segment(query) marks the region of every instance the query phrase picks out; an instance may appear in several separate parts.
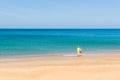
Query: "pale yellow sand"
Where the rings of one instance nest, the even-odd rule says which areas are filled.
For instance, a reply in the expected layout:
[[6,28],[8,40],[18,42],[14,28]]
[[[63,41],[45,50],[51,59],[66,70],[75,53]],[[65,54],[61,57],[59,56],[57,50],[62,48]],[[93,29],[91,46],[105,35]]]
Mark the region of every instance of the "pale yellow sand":
[[7,62],[0,62],[0,80],[120,80],[120,57],[115,57],[97,58],[87,58],[75,57],[73,58],[69,58],[59,59],[61,58],[54,60],[31,60],[25,61]]

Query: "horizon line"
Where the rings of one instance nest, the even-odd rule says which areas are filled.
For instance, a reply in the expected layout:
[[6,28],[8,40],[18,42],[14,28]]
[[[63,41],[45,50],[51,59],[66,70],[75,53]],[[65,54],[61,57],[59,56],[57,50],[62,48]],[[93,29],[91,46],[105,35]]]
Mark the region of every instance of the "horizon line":
[[120,28],[0,28],[1,29],[120,29]]

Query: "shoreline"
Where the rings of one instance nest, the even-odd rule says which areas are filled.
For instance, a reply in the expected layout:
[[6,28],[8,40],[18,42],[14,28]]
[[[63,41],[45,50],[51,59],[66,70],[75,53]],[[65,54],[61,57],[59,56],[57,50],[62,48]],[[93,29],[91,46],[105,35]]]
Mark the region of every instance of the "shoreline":
[[65,54],[67,53],[61,54],[42,54],[28,55],[20,55],[6,56],[0,56],[0,62],[8,62],[23,61],[27,61],[31,60],[29,61],[34,60],[55,60],[59,59],[57,60],[61,59],[60,60],[64,59],[68,59],[81,58],[98,58],[113,57],[120,56],[120,50],[113,50],[109,51],[105,50],[107,51],[91,51],[83,53],[82,52],[82,56],[78,57],[77,54],[78,53],[71,53],[67,54],[69,53]]

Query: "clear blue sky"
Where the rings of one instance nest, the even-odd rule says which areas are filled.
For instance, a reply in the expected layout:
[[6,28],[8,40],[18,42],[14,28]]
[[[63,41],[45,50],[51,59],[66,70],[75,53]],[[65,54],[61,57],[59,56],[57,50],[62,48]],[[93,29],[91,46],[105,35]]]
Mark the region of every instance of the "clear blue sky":
[[106,28],[120,28],[120,0],[0,0],[0,28],[101,28],[105,27]]

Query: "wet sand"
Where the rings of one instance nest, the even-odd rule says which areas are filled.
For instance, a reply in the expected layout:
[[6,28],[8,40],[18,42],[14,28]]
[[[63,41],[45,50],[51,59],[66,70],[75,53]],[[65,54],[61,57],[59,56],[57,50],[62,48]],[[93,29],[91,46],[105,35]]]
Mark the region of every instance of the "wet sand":
[[[16,58],[10,57],[9,58],[7,57],[8,60],[6,60],[0,61],[0,80],[120,80],[120,56],[116,55],[112,56],[96,57],[85,57],[88,55],[83,55],[82,57],[78,57],[74,56],[70,57],[62,56],[46,56],[42,57],[38,56],[24,57],[21,58],[21,57]],[[3,59],[2,57],[1,59]]]

